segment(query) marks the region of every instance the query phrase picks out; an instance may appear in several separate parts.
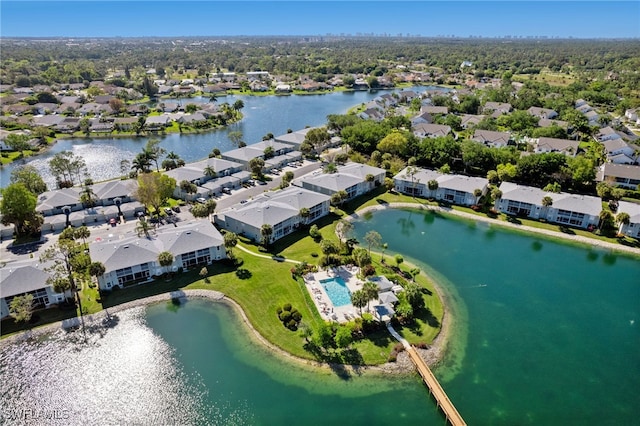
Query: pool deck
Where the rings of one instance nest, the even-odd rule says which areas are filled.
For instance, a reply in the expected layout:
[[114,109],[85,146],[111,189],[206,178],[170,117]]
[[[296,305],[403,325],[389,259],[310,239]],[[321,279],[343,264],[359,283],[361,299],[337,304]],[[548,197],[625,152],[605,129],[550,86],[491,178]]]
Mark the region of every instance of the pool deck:
[[347,265],[329,269],[325,271],[307,274],[304,278],[307,290],[311,296],[321,317],[328,321],[333,321],[341,323],[347,322],[359,316],[361,312],[350,303],[346,305],[338,307],[334,306],[320,281],[337,277],[342,278],[351,293],[362,288],[363,281],[357,278],[358,268],[354,266]]

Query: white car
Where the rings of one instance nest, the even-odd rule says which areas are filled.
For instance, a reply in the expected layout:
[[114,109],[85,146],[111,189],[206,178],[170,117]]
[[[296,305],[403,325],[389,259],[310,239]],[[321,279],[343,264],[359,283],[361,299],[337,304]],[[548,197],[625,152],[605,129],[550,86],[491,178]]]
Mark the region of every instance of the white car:
[[195,200],[199,203],[205,204],[207,200],[205,198],[201,197],[200,197]]

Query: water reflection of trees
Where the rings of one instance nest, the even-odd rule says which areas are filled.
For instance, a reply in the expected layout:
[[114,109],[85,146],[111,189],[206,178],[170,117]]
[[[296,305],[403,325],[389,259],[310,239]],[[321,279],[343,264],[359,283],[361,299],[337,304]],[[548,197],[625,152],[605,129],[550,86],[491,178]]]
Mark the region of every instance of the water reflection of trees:
[[412,218],[412,214],[413,213],[409,212],[409,216],[405,218],[400,218],[397,222],[400,226],[400,231],[402,235],[410,236],[415,228],[415,223]]

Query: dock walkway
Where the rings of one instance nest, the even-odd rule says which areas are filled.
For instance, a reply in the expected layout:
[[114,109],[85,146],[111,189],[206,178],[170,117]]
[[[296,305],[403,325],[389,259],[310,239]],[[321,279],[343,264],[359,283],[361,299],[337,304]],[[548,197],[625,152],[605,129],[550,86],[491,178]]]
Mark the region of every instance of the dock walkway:
[[424,382],[435,399],[438,406],[442,411],[450,424],[456,426],[466,426],[466,423],[453,404],[424,360],[420,356],[414,347],[412,346],[394,330],[390,323],[387,323],[387,328],[394,338],[403,344],[403,345],[417,369]]

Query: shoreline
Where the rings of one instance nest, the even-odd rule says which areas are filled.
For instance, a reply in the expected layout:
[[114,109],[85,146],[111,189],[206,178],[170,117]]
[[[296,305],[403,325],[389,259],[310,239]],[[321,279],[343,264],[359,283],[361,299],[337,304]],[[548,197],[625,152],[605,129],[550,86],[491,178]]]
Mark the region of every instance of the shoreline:
[[443,207],[418,203],[398,202],[393,202],[385,205],[368,206],[346,217],[345,219],[351,221],[359,218],[366,213],[393,208],[399,209],[406,208],[421,210],[430,210],[456,216],[474,221],[476,221],[511,229],[530,234],[543,235],[548,237],[589,246],[640,256],[640,249],[627,246],[614,244],[609,242],[577,235],[570,235],[551,230],[544,229],[501,221],[487,217],[475,215]]
[[[119,312],[162,302],[168,302],[175,298],[184,299],[204,299],[214,302],[227,304],[235,311],[244,326],[248,336],[252,341],[260,343],[263,348],[276,356],[294,363],[300,366],[325,371],[334,371],[337,366],[356,376],[366,373],[373,374],[410,374],[416,370],[404,351],[399,354],[397,362],[378,365],[363,365],[331,364],[298,357],[286,351],[270,342],[253,327],[241,306],[237,302],[218,291],[199,289],[186,289],[161,294],[132,301],[103,310],[94,314],[84,316],[85,328],[89,330],[100,327],[109,327],[108,319]],[[78,328],[81,324],[78,316],[71,319],[60,321],[12,335],[0,340],[0,347],[45,337],[47,334],[51,334],[61,331],[68,333],[82,331]],[[433,352],[434,347],[427,350],[418,350],[422,353]],[[440,347],[438,347],[437,355],[441,353]],[[435,341],[440,339],[441,332]],[[433,360],[433,354],[429,358]]]

